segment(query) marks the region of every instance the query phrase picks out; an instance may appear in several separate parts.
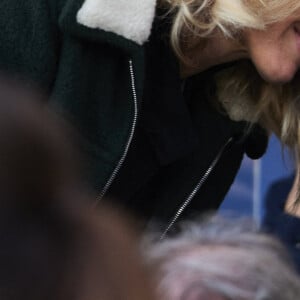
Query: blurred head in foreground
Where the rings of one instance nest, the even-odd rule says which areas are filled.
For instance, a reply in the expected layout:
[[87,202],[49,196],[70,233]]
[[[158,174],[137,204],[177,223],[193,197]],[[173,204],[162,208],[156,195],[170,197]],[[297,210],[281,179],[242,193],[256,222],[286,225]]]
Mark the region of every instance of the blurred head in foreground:
[[167,300],[294,300],[300,298],[300,282],[294,270],[284,249],[278,241],[251,228],[250,224],[240,220],[230,221],[223,219],[213,218],[206,221],[185,224],[181,232],[177,235],[158,242],[147,242],[146,252],[148,261],[157,266],[157,285],[160,299]]
[[136,241],[134,234],[128,229],[127,222],[110,209],[103,208],[97,213],[90,208],[91,201],[86,200],[91,196],[83,192],[77,174],[73,152],[67,141],[59,120],[48,111],[41,97],[11,83],[0,83],[0,266],[0,300],[47,300],[72,299],[131,300],[152,299],[145,272],[140,263],[138,252],[135,247]]

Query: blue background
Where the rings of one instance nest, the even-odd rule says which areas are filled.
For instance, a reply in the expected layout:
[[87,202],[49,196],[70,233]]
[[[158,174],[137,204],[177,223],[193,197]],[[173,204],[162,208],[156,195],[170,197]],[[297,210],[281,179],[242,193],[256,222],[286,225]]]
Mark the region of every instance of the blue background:
[[290,176],[293,172],[293,162],[287,150],[282,148],[281,144],[276,137],[271,136],[266,154],[260,160],[251,160],[245,156],[240,170],[235,180],[235,181],[221,206],[220,211],[222,213],[232,212],[253,218],[256,222],[260,223],[264,213],[264,200],[269,187],[275,181],[281,178]]

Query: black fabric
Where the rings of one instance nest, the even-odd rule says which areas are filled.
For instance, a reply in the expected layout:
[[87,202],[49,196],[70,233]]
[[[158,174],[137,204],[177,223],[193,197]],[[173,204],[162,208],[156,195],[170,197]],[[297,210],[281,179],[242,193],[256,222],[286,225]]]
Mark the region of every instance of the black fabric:
[[188,79],[183,83],[180,78],[178,64],[159,25],[155,25],[150,40],[145,49],[146,67],[145,87],[142,108],[134,138],[125,162],[107,194],[108,198],[123,206],[123,207],[148,221],[154,217],[159,223],[167,223],[192,192],[224,145],[232,138],[233,142],[225,149],[217,165],[185,211],[183,215],[197,214],[205,211],[217,209],[232,183],[246,150],[254,157],[259,157],[264,153],[267,142],[267,136],[262,132],[260,140],[255,138],[255,134],[249,138],[248,132],[249,124],[242,122],[234,122],[210,104],[209,98],[214,96],[215,91],[213,81],[214,73],[227,66],[219,66],[201,74]]
[[179,76],[179,67],[175,57],[168,45],[168,41],[162,30],[166,30],[162,23],[156,21],[152,33],[150,41],[145,46],[146,67],[143,98],[142,101],[142,109],[140,113],[134,138],[125,162],[117,177],[114,181],[107,195],[107,198],[114,200],[118,203],[122,199],[121,203],[126,209],[139,215],[150,217],[153,212],[153,201],[145,200],[143,195],[146,188],[148,197],[153,194],[152,187],[154,191],[158,184],[154,183],[159,177],[158,175],[161,168],[192,152],[195,147],[199,145],[199,140],[197,134],[194,129],[188,107],[181,92],[182,86],[182,82]]
[[144,88],[143,109],[140,125],[148,137],[150,143],[160,164],[165,165],[191,152],[194,147],[198,145],[198,138],[194,129],[189,111],[181,91],[182,82],[179,76],[179,67],[176,59],[172,51],[168,46],[168,38],[162,33],[164,23],[156,22],[152,34],[150,41],[146,46],[146,71]]

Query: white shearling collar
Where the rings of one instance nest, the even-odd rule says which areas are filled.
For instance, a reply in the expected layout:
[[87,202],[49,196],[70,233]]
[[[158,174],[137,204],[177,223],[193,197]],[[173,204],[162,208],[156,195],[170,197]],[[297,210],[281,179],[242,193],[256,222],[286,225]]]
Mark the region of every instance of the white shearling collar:
[[85,1],[77,14],[77,22],[87,27],[95,29],[100,29],[117,34],[135,42],[141,46],[149,37],[155,13],[156,0],[85,0]]

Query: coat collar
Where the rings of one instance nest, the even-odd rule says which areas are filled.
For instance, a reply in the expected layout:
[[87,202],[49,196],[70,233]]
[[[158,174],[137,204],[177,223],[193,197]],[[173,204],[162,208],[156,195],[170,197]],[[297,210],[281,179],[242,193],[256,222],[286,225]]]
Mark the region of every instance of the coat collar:
[[85,0],[77,14],[77,21],[78,23],[90,28],[99,29],[117,34],[140,45],[141,45],[148,39],[150,34],[155,12],[156,0]]
[[156,0],[67,0],[61,8],[59,19],[59,24],[62,30],[72,35],[90,39],[90,40],[103,42],[104,40],[118,44],[127,44],[127,47],[134,47],[143,45],[148,39],[151,33],[151,29],[155,14]]

